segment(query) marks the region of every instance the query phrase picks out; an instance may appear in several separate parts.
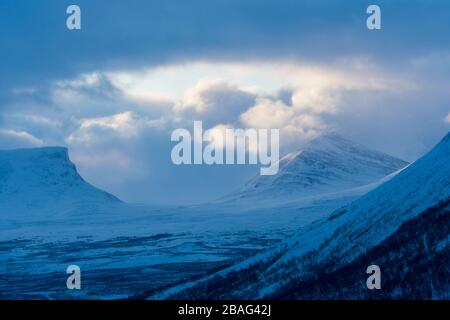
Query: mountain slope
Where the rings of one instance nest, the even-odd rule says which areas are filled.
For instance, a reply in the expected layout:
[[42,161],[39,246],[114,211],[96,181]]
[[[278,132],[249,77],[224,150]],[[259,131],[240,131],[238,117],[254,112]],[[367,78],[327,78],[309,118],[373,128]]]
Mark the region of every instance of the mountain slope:
[[[268,297],[272,299],[361,299],[450,299],[450,198],[426,210],[418,216],[403,223],[399,229],[378,245],[369,250],[350,263],[330,272],[327,265],[318,265],[313,275],[306,278],[294,279]],[[364,276],[362,275],[367,266],[375,264],[381,267],[381,290],[367,290]]]
[[[336,263],[325,263],[309,264],[309,274],[289,274],[286,282],[271,292],[261,296],[266,299],[417,299],[450,299],[450,241],[449,237],[450,227],[450,198],[426,210],[418,216],[403,223],[399,229],[379,244],[361,255],[352,262],[335,268]],[[192,286],[173,290],[169,297],[173,299],[245,299],[254,298],[258,288],[255,283],[261,286],[261,280],[259,274],[263,272],[280,257],[280,253],[268,256],[264,261],[255,262],[243,269],[233,268],[227,272],[215,274],[206,281],[201,281]],[[368,290],[366,286],[366,280],[368,276],[365,272],[367,266],[375,264],[381,267],[381,290]],[[291,260],[292,266],[300,261]]]
[[78,205],[86,205],[98,203],[107,204],[121,203],[120,200],[108,193],[94,187],[85,181],[78,173],[74,165],[69,158],[67,149],[60,147],[46,147],[42,148],[9,150],[0,151],[0,204],[0,210],[3,218],[9,215],[25,214],[29,216],[35,212],[57,211],[61,212]]
[[406,166],[408,163],[383,153],[371,150],[361,145],[345,139],[334,133],[327,133],[311,141],[300,150],[288,154],[279,161],[279,173],[272,176],[257,176],[250,181],[242,188],[228,197],[233,200],[246,200],[253,201],[257,199],[272,200],[282,198],[295,198],[328,193],[360,187],[374,182]]
[[[306,279],[312,276],[320,266],[325,266],[328,273],[351,263],[367,251],[375,247],[396,232],[402,224],[442,201],[447,201],[450,197],[450,133],[428,153],[392,178],[364,196],[330,215],[303,229],[296,235],[287,239],[281,244],[265,252],[200,282],[172,289],[162,294],[162,297],[167,296],[188,298],[196,297],[195,292],[201,292],[197,289],[207,286],[208,290],[205,298],[253,298],[269,296],[285,287],[295,279]],[[230,290],[225,293],[217,283],[225,283]]]

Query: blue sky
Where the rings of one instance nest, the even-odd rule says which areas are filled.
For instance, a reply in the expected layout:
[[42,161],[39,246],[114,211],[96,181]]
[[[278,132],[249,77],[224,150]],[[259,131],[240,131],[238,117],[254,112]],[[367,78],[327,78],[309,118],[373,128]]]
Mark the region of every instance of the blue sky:
[[[174,167],[170,161],[170,133],[173,128],[192,126],[192,120],[203,120],[208,127],[232,126],[243,127],[281,128],[282,150],[286,152],[296,148],[315,135],[327,130],[334,130],[351,139],[410,161],[417,158],[450,129],[450,3],[446,1],[270,1],[259,0],[219,1],[118,1],[2,0],[0,7],[0,148],[32,147],[46,145],[63,145],[69,147],[71,157],[87,180],[129,201],[185,203],[210,200],[238,187],[258,171],[256,167]],[[369,4],[378,4],[382,11],[382,30],[370,31],[365,27],[366,9]],[[82,31],[68,31],[65,26],[67,5],[78,4],[82,12]]]

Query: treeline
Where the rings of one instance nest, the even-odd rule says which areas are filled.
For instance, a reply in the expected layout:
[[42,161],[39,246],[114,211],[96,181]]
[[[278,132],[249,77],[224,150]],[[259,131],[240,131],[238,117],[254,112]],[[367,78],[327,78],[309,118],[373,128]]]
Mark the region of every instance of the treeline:
[[[316,250],[278,266],[287,272],[270,274],[267,270],[283,255],[282,250],[265,261],[255,263],[244,269],[230,272],[225,275],[217,275],[206,281],[201,282],[170,297],[172,299],[254,299],[259,297],[260,290],[270,283],[283,283],[283,285],[264,297],[270,299],[450,299],[450,248],[449,244],[450,224],[450,198],[426,210],[419,215],[402,224],[400,228],[382,242],[346,265],[336,268],[336,263],[331,258],[318,264],[313,263]],[[373,264],[381,267],[381,290],[369,290],[366,286],[366,267]],[[302,270],[302,277],[296,277],[297,270]]]
[[[327,265],[317,266],[313,276],[304,279],[295,279],[266,298],[276,299],[450,299],[450,248],[449,244],[450,226],[450,198],[428,209],[419,215],[402,224],[400,228],[381,243],[360,256],[351,263],[331,272],[327,272]],[[373,264],[380,266],[382,290],[368,290],[366,286],[366,280],[368,276],[365,272],[367,267]]]

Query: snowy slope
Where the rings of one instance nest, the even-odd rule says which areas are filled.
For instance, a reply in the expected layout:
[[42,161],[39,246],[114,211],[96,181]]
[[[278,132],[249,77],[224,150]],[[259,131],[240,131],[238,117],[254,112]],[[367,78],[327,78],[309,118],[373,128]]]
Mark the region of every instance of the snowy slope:
[[[295,278],[309,277],[323,266],[327,266],[328,270],[333,270],[349,263],[393,234],[402,224],[442,201],[450,199],[450,133],[427,154],[375,189],[352,203],[336,211],[328,217],[324,218],[301,230],[298,234],[287,239],[277,246],[239,264],[197,283],[174,288],[163,293],[158,297],[166,297],[174,294],[179,297],[195,297],[205,283],[213,289],[217,282],[221,281],[231,288],[226,294],[227,298],[239,297],[250,298],[263,297],[271,294]],[[212,289],[207,298],[220,298],[223,291]],[[246,282],[246,277],[253,279]]]
[[273,201],[279,201],[283,199],[296,199],[300,197],[315,196],[322,194],[357,188],[374,182],[406,166],[406,162],[383,153],[369,149],[363,146],[343,138],[335,133],[327,133],[311,141],[300,150],[288,154],[280,159],[278,174],[271,176],[257,176],[250,181],[240,190],[224,199],[253,202],[256,200],[266,202]]
[[53,213],[61,213],[80,205],[86,206],[96,204],[115,204],[121,202],[116,197],[94,187],[85,181],[78,173],[74,165],[69,159],[68,149],[60,147],[43,147],[45,148],[9,150],[0,151],[0,215],[4,218],[20,218],[21,214],[31,219],[34,214],[42,216],[49,215]]
[[[294,279],[269,296],[272,299],[415,299],[427,300],[432,299],[450,299],[450,197],[447,201],[443,201],[402,224],[400,228],[379,244],[368,250],[350,263],[336,269],[334,265],[328,267],[323,264],[318,269],[316,273],[308,277]],[[361,275],[368,265],[379,265],[382,271],[382,290],[366,290],[365,279]]]
[[[280,160],[280,172],[274,176],[257,176],[246,184],[242,189],[214,202],[197,206],[186,207],[188,211],[197,213],[197,217],[204,212],[204,221],[209,220],[211,216],[217,216],[216,223],[223,230],[233,228],[237,228],[268,232],[280,232],[288,235],[320,218],[349,203],[391,178],[400,170],[405,167],[407,163],[388,155],[375,151],[370,150],[360,145],[345,139],[334,133],[328,133],[317,138],[306,145],[301,151],[290,153]],[[216,225],[210,228],[217,229]]]
[[[156,286],[166,287],[187,279],[184,270],[192,268],[193,273],[201,274],[199,265],[205,266],[204,273],[219,262],[224,268],[256,253],[301,228],[303,233],[284,241],[273,249],[241,263],[229,270],[243,268],[256,261],[262,269],[261,280],[267,280],[268,288],[257,282],[261,288],[255,296],[262,295],[280,284],[277,280],[268,278],[272,273],[290,279],[283,271],[290,272],[283,261],[303,256],[302,251],[307,247],[297,246],[296,240],[312,247],[318,245],[346,220],[339,217],[330,222],[325,218],[309,227],[312,220],[327,215],[339,206],[347,204],[363,193],[376,187],[380,182],[395,178],[395,173],[369,184],[347,188],[375,175],[363,175],[341,174],[352,183],[339,185],[339,179],[330,178],[322,194],[295,198],[285,197],[281,194],[282,202],[270,201],[258,207],[248,207],[246,202],[214,203],[202,206],[178,207],[156,207],[124,204],[114,197],[89,185],[78,175],[64,148],[43,148],[38,149],[7,151],[0,153],[0,174],[1,178],[0,199],[0,239],[5,250],[0,252],[0,273],[5,274],[17,284],[24,283],[10,289],[21,297],[23,292],[42,295],[42,289],[31,287],[25,280],[29,274],[37,276],[52,298],[61,298],[59,283],[48,283],[53,277],[52,273],[64,271],[68,261],[78,264],[96,280],[92,295],[99,295],[141,293]],[[133,278],[133,285],[129,285],[130,278],[123,280],[119,277],[113,289],[109,286],[102,287],[102,279],[110,279],[99,273],[107,269],[113,279],[118,275]],[[150,271],[142,278],[138,278],[142,270]],[[371,168],[383,168],[369,161]],[[156,281],[166,274],[171,276],[164,280]],[[377,176],[384,171],[373,169]],[[281,263],[277,266],[273,256]],[[154,268],[162,268],[157,273]],[[347,172],[345,168],[338,172]],[[275,271],[270,271],[272,265]]]
[[[413,217],[428,208],[450,197],[450,133],[443,140],[427,154],[415,162],[388,181],[358,200],[332,214],[322,225],[322,229],[330,228],[331,229],[342,224],[333,236],[331,241],[321,249],[321,257],[333,253],[349,260],[361,251],[355,249],[364,250],[379,242],[397,229],[401,223]],[[287,259],[291,255],[295,256],[302,252],[302,236],[295,240],[300,244],[283,258]],[[341,245],[351,239],[351,248]]]

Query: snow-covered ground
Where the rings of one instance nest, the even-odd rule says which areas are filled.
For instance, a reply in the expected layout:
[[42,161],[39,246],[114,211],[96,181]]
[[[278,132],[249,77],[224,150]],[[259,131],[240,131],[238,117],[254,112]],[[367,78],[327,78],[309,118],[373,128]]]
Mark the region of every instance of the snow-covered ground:
[[97,298],[120,297],[137,294],[186,281],[252,256],[293,233],[352,201],[387,180],[406,163],[386,155],[366,149],[332,134],[315,141],[301,151],[289,155],[281,160],[280,176],[277,180],[257,178],[248,183],[241,191],[214,202],[198,206],[170,207],[126,204],[115,197],[88,184],[77,172],[70,160],[66,149],[59,147],[22,150],[0,151],[0,284],[5,297],[41,296],[52,298],[71,297],[65,288],[65,268],[70,264],[78,264],[88,282],[88,289],[78,294],[82,297]]
[[[329,271],[344,266],[374,247],[398,230],[401,225],[433,206],[450,199],[450,133],[427,154],[374,189],[355,201],[335,211],[330,215],[300,229],[297,234],[285,239],[274,247],[218,273],[235,291],[227,293],[229,298],[239,293],[246,292],[246,298],[260,298],[271,294],[294,279],[311,276],[321,266],[326,266]],[[208,282],[213,282],[217,274],[200,281],[172,288],[154,297],[163,298],[176,294],[187,288],[194,288]],[[244,270],[243,274],[249,274],[254,276],[252,283],[246,283],[244,278],[238,278],[238,283],[232,282],[231,277]],[[263,270],[251,271],[262,264]],[[209,287],[214,289],[214,284],[209,283]],[[448,241],[443,246],[448,248]],[[211,292],[213,298],[215,293]]]

